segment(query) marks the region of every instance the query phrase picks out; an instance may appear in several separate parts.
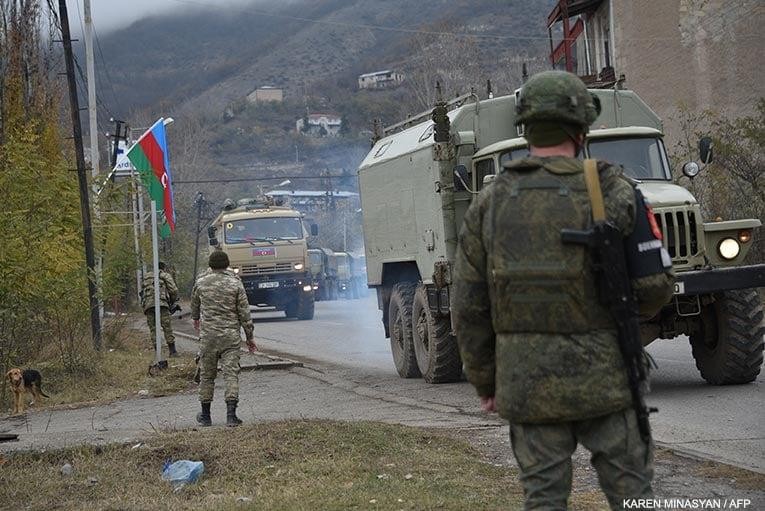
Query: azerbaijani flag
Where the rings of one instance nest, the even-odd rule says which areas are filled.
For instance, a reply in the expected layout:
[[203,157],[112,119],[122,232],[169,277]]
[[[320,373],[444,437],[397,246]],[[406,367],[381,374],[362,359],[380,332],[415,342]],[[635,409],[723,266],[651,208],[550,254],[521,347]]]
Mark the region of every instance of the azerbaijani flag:
[[140,174],[143,184],[147,188],[150,198],[156,202],[158,215],[162,218],[159,233],[162,238],[168,237],[175,228],[175,219],[173,203],[172,180],[169,163],[169,156],[167,148],[164,118],[159,118],[138,140],[126,153],[127,157]]

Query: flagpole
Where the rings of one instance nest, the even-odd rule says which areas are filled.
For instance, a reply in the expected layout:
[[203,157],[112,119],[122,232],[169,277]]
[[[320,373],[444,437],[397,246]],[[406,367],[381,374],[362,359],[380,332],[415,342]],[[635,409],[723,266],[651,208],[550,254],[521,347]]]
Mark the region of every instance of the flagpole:
[[158,366],[162,359],[160,329],[160,316],[161,312],[160,305],[159,265],[158,242],[156,201],[152,200],[151,205],[152,242],[153,258],[153,275],[154,297],[155,327],[155,362]]

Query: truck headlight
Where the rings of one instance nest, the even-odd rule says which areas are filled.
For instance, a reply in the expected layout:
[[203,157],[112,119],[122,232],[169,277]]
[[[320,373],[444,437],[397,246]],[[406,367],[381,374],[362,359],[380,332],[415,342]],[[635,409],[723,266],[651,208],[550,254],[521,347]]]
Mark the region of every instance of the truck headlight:
[[302,289],[303,289],[304,292],[309,292],[313,290],[313,287],[310,285],[304,285]]
[[238,275],[240,272],[240,268],[236,267],[234,269],[233,267],[233,272]]
[[301,270],[304,268],[304,264],[302,263],[294,263],[293,266],[294,269],[297,270]]
[[736,239],[732,238],[725,238],[719,243],[718,248],[718,253],[722,258],[727,260],[731,260],[735,258],[739,255],[740,251],[740,244]]

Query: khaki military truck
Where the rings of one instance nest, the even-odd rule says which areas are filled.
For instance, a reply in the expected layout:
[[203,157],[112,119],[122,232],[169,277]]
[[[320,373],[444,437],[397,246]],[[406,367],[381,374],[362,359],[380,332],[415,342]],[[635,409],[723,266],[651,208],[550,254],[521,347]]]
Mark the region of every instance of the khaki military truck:
[[[270,307],[284,311],[287,317],[305,320],[312,319],[314,314],[314,294],[310,272],[307,245],[308,232],[305,227],[302,213],[287,207],[275,205],[271,198],[252,199],[248,198],[235,202],[229,199],[208,230],[211,251],[218,247],[228,254],[231,268],[242,279],[250,304],[259,307]],[[317,228],[315,224],[311,226],[311,234],[316,236]]]
[[309,265],[309,270],[311,274],[313,287],[315,295],[317,301],[326,300],[331,300],[336,298],[336,287],[335,283],[336,277],[336,269],[333,265],[333,253],[330,249],[324,248],[313,248],[308,249]]
[[[432,383],[455,381],[461,377],[461,362],[451,326],[449,299],[452,267],[459,229],[472,198],[499,171],[506,160],[524,157],[528,152],[522,130],[514,125],[516,95],[480,100],[474,93],[438,103],[433,110],[381,131],[358,171],[362,206],[368,285],[376,289],[386,336],[390,337],[394,365],[401,377],[422,377]],[[765,285],[765,265],[743,265],[760,219],[704,222],[697,199],[687,190],[674,184],[663,140],[661,120],[632,90],[591,90],[600,99],[602,111],[586,141],[586,155],[623,164],[628,175],[634,179],[652,205],[677,274],[674,300],[644,327],[646,343],[658,337],[673,338],[681,334],[688,335],[696,364],[704,380],[715,385],[752,382],[761,370],[765,329],[763,307],[755,288]],[[705,140],[700,159],[708,164],[712,156]],[[688,176],[696,175],[699,165],[691,162],[683,168]]]
[[345,252],[334,252],[333,257],[336,270],[336,284],[337,295],[345,299],[354,298],[352,284],[352,259],[349,253]]

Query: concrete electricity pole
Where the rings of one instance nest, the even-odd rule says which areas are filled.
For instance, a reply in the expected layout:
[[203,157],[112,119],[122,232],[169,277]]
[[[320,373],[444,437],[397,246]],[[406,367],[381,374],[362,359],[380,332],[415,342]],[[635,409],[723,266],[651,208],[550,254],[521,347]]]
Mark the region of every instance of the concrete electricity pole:
[[[96,191],[95,179],[100,173],[100,158],[98,140],[97,107],[95,85],[93,29],[90,0],[84,0],[84,20],[87,86],[89,119],[89,128],[91,155],[91,174],[93,178],[94,193]],[[95,270],[97,287],[99,291],[98,305],[99,317],[103,321],[104,311],[103,302],[101,298],[103,266],[103,248],[101,248],[97,257]],[[101,217],[98,196],[94,195],[94,202],[93,207],[96,220],[99,225]]]
[[79,105],[70,30],[67,11],[66,0],[59,0],[59,14],[60,18],[68,84],[71,114],[79,190],[87,271],[92,337],[94,348],[99,351],[101,347],[101,323],[99,314],[98,293],[95,278],[95,262],[92,227],[90,213],[89,192],[87,183]]

